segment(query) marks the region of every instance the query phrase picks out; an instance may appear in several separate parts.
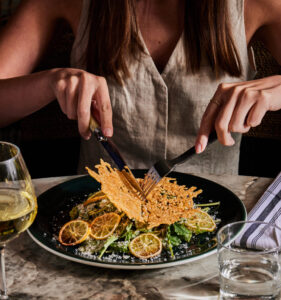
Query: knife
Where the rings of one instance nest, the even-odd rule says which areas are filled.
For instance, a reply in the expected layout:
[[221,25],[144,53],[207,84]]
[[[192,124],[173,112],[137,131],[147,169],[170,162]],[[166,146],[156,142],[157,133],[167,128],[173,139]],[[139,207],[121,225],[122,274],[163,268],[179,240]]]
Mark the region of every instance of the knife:
[[108,138],[104,136],[101,130],[99,125],[93,117],[91,115],[90,119],[90,123],[89,127],[91,131],[92,131],[96,138],[102,145],[107,152],[113,160],[117,166],[120,171],[124,170],[125,166],[127,165],[124,160],[115,144]]
[[132,186],[137,192],[138,196],[140,196],[144,201],[145,199],[142,188],[141,189],[140,185],[129,168],[119,151],[116,145],[108,138],[104,136],[97,121],[91,116],[90,119],[89,129],[92,131],[96,138],[102,145],[107,152],[113,160],[117,166],[123,176],[122,178],[124,179],[126,183]]

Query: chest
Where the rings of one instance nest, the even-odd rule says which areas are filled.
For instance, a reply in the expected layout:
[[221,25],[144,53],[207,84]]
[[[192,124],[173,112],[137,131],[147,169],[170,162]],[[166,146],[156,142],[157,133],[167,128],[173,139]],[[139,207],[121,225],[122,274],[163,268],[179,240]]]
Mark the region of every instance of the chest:
[[136,11],[139,29],[144,43],[153,61],[160,73],[163,71],[178,42],[183,31],[184,23],[184,10],[183,3],[174,0],[173,5],[164,7],[162,6],[156,7],[143,3],[140,1],[136,8]]
[[158,30],[153,29],[151,33],[148,29],[141,29],[142,37],[145,45],[153,61],[157,68],[160,73],[163,71],[169,59],[172,54],[181,35],[181,31],[177,31],[171,32],[163,30],[160,34]]

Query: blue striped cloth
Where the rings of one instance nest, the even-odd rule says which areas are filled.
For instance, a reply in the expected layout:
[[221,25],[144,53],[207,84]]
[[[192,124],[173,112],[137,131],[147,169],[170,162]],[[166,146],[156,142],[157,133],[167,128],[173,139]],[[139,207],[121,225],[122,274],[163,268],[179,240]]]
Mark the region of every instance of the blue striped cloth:
[[[268,188],[262,196],[248,215],[248,221],[260,221],[268,223],[273,224],[281,228],[281,171],[278,176]],[[235,241],[235,244],[244,247],[258,249],[269,249],[277,246],[281,246],[281,236],[278,231],[278,235],[274,229],[269,229],[264,226],[260,226],[257,224],[247,224],[242,233]]]

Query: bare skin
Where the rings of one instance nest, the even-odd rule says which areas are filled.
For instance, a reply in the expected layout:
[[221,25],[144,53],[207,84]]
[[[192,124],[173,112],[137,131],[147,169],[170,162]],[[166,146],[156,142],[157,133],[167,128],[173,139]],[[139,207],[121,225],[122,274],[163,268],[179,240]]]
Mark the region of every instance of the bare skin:
[[139,27],[147,48],[159,72],[162,72],[168,61],[183,31],[184,11],[184,0],[156,0],[154,1],[148,0],[137,1],[137,12]]
[[[203,116],[196,142],[196,149],[197,153],[203,152],[208,142],[208,137],[211,131],[215,128],[219,140],[223,145],[230,146],[234,145],[234,140],[231,135],[231,132],[235,132],[244,133],[249,131],[251,127],[256,127],[261,123],[262,119],[267,111],[276,111],[281,109],[281,76],[279,75],[251,81],[235,83],[224,83],[220,84],[213,97],[214,101],[210,102]],[[245,23],[247,43],[249,47],[254,40],[261,40],[270,51],[277,61],[281,64],[281,2],[277,0],[266,1],[264,0],[245,0]]]
[[[106,80],[100,77],[82,70],[68,68],[47,70],[42,72],[29,75],[35,67],[47,46],[56,24],[59,19],[64,19],[68,21],[75,35],[78,27],[82,0],[25,0],[16,14],[0,34],[0,127],[5,126],[22,118],[41,108],[57,98],[63,112],[71,119],[77,119],[80,134],[86,139],[90,139],[90,132],[88,127],[90,116],[94,104],[94,114],[99,117],[104,135],[109,136],[113,135],[112,118],[112,113]],[[215,127],[220,142],[224,145],[233,145],[233,140],[230,132],[244,132],[259,124],[266,111],[281,109],[281,76],[274,76],[258,80],[241,83],[224,83],[219,86],[214,96],[220,104],[210,103],[203,117],[196,143],[197,153],[202,152],[206,147],[210,131]],[[137,15],[141,32],[147,48],[160,72],[163,70],[183,30],[183,9],[184,0],[138,0],[137,5]],[[281,65],[281,0],[245,0],[245,14],[246,34],[248,46],[257,38],[262,40]]]

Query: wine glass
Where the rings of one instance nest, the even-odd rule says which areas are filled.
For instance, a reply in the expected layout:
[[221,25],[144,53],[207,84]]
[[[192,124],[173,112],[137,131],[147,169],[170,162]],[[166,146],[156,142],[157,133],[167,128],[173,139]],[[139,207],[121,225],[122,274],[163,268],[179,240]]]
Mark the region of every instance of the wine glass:
[[19,148],[16,146],[10,143],[0,141],[0,247],[1,267],[2,283],[3,291],[0,290],[0,299],[8,299],[5,271],[4,251],[5,245],[7,242],[17,237],[20,233],[24,231],[31,225],[35,218],[37,211],[37,201],[29,173],[23,159]]

